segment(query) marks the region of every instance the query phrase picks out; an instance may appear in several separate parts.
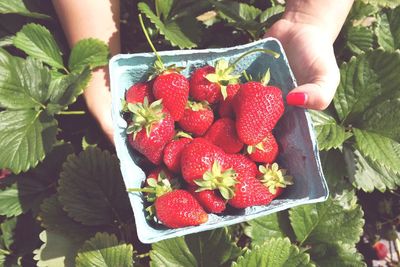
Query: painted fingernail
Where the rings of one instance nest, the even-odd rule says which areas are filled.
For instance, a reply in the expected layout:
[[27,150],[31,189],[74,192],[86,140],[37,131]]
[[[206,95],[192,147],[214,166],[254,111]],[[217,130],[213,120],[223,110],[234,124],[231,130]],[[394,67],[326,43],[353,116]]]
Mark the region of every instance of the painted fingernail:
[[289,93],[286,98],[286,101],[288,105],[299,106],[304,106],[307,100],[307,94],[302,92],[295,92],[293,93]]

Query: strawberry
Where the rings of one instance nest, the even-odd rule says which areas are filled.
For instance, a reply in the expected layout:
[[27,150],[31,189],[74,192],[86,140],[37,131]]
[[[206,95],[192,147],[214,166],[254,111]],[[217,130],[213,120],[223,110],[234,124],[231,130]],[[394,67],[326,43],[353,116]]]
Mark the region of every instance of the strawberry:
[[282,93],[279,88],[271,86],[265,86],[259,82],[248,82],[241,85],[241,87],[234,99],[234,109],[236,117],[236,130],[241,141],[248,145],[254,145],[260,143],[275,126],[277,122],[284,112],[284,106],[282,98]]
[[275,138],[271,132],[269,132],[265,138],[259,143],[253,146],[247,146],[247,153],[249,154],[249,158],[254,161],[256,162],[265,163],[273,163],[275,160],[279,152],[278,145]]
[[149,102],[150,103],[154,101],[154,98],[152,94],[152,85],[149,83],[140,82],[133,85],[127,90],[125,95],[125,99],[127,103],[131,103],[133,104],[138,102],[142,104],[146,96]]
[[169,113],[163,109],[163,106],[161,100],[155,101],[150,105],[145,97],[144,103],[128,104],[128,110],[133,114],[132,119],[127,129],[128,139],[132,147],[149,159],[153,163],[157,165],[161,163],[163,150],[165,146],[173,137],[175,132],[174,129],[174,122]]
[[209,106],[206,102],[201,102],[199,103],[195,102],[189,101],[185,109],[184,114],[180,121],[178,122],[180,127],[187,132],[192,133],[196,136],[202,136],[208,129],[212,124],[214,120],[214,116],[213,112]]
[[191,185],[196,184],[199,186],[198,191],[218,189],[224,199],[229,199],[228,202],[231,206],[238,208],[243,208],[255,205],[267,205],[272,199],[266,187],[262,185],[260,181],[256,179],[257,169],[256,164],[244,156],[239,154],[227,154],[220,148],[202,138],[197,138],[185,148],[182,154],[181,165],[183,178]]
[[227,88],[226,88],[228,84],[237,84],[238,75],[235,76],[230,74],[233,72],[233,66],[229,66],[225,60],[218,60],[215,68],[211,66],[207,65],[201,68],[196,69],[192,74],[190,80],[190,96],[194,99],[198,101],[206,101],[211,104],[216,103],[223,99],[227,98]]
[[158,166],[149,173],[145,182],[145,187],[140,190],[127,190],[131,192],[140,191],[146,193],[146,200],[150,202],[154,202],[156,198],[175,189],[179,188],[179,185],[176,179],[174,179],[171,173],[167,170]]
[[11,173],[9,170],[5,169],[0,169],[0,179],[4,178],[10,175]]
[[190,143],[192,139],[190,135],[185,135],[188,137],[182,137],[182,134],[178,133],[177,135],[177,139],[175,139],[171,141],[166,145],[164,149],[163,160],[164,163],[170,171],[176,173],[180,173],[181,167],[181,163],[180,163],[182,152],[185,146]]
[[224,100],[220,101],[218,108],[218,113],[220,117],[225,117],[234,118],[233,101],[234,97],[240,88],[240,84],[229,84],[227,87],[227,98]]
[[387,256],[389,253],[389,251],[386,245],[382,242],[378,241],[373,246],[373,248],[375,252],[376,258],[380,260],[384,260]]
[[220,147],[227,153],[237,153],[243,148],[243,144],[238,137],[236,132],[235,123],[232,119],[228,118],[221,118],[214,123],[207,132],[204,137],[206,139],[212,143]]
[[263,185],[267,187],[269,192],[272,194],[272,199],[277,197],[284,191],[282,190],[288,186],[293,184],[293,177],[285,174],[288,172],[284,169],[280,169],[278,163],[273,163],[272,165],[268,164],[259,166],[259,173],[258,178],[262,183]]
[[183,116],[185,109],[186,104],[188,100],[189,92],[189,83],[187,79],[181,74],[174,71],[166,70],[157,76],[154,81],[153,86],[153,93],[156,99],[162,99],[164,106],[170,113],[172,117],[175,121],[179,121]]
[[226,208],[226,201],[220,196],[218,194],[215,190],[206,190],[198,192],[195,192],[197,188],[192,186],[193,187],[189,187],[188,191],[194,196],[205,210],[206,212],[213,213],[222,213]]
[[155,202],[155,207],[156,215],[159,221],[166,226],[170,228],[177,228],[189,226],[195,226],[204,223],[208,220],[208,215],[201,206],[195,198],[188,192],[184,190],[175,190],[165,194],[157,198]]

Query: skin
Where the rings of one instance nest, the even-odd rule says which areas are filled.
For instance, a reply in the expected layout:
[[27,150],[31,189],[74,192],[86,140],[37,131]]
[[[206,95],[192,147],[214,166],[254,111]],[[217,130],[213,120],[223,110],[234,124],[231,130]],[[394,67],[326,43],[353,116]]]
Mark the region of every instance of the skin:
[[[291,66],[297,79],[299,86],[291,92],[300,92],[306,94],[306,100],[303,107],[320,110],[325,109],[333,98],[340,79],[340,75],[333,51],[333,44],[349,12],[354,0],[287,0],[284,16],[267,31],[266,36],[278,38],[281,42],[286,52]],[[120,52],[119,18],[119,0],[52,0],[71,47],[81,39],[92,37],[105,41],[109,45],[112,56]],[[109,139],[113,143],[113,134],[110,111],[111,107],[111,98],[109,88],[108,67],[103,67],[94,71],[92,79],[84,94],[87,106]]]

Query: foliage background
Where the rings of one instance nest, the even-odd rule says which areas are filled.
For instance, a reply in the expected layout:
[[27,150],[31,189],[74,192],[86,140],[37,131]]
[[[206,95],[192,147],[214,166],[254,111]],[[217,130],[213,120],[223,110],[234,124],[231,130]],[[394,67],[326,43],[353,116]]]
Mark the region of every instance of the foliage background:
[[[86,108],[80,95],[90,77],[90,70],[107,63],[107,47],[97,40],[84,40],[70,51],[52,7],[47,1],[1,0],[0,5],[0,162],[1,176],[9,169],[14,173],[0,179],[0,265],[9,266],[147,266],[320,266],[361,266],[370,265],[374,256],[372,244],[383,237],[399,252],[400,196],[400,128],[398,123],[400,108],[400,2],[387,0],[357,0],[335,44],[335,50],[341,71],[341,82],[334,100],[325,112],[311,112],[315,123],[323,165],[331,193],[327,202],[298,207],[243,224],[156,243],[150,246],[142,244],[137,240],[133,218],[113,148],[105,139],[89,114],[77,115]],[[261,38],[266,29],[279,18],[284,9],[284,2],[276,0],[221,1],[165,0],[144,1],[122,0],[121,27],[123,53],[150,51],[136,19],[139,11],[148,18],[146,25],[158,50],[221,47],[243,44]],[[389,257],[386,263],[394,265],[397,260]]]

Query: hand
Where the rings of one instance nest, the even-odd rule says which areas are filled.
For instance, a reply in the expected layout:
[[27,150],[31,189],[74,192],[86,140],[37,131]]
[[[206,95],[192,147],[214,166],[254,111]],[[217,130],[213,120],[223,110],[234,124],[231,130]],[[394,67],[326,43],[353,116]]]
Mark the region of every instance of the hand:
[[330,103],[333,98],[340,80],[340,74],[334,54],[331,36],[325,31],[323,27],[310,24],[290,21],[285,19],[281,19],[270,28],[266,34],[267,37],[274,37],[280,40],[286,53],[291,67],[297,80],[299,86],[292,90],[288,95],[286,99],[289,105],[294,105],[312,109],[321,110],[325,109]]
[[84,95],[88,109],[99,124],[107,138],[114,144],[113,137],[113,131],[111,113],[111,95],[109,89],[109,80],[108,67],[104,67],[94,70],[92,73],[92,78],[88,86],[85,90]]

